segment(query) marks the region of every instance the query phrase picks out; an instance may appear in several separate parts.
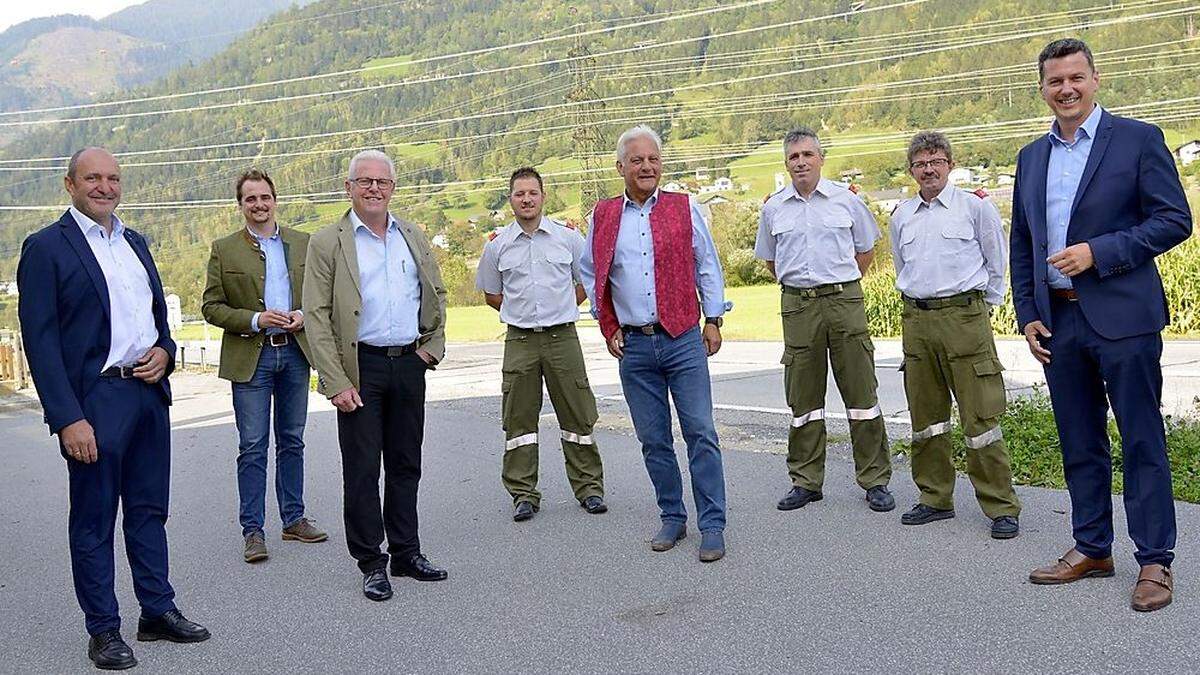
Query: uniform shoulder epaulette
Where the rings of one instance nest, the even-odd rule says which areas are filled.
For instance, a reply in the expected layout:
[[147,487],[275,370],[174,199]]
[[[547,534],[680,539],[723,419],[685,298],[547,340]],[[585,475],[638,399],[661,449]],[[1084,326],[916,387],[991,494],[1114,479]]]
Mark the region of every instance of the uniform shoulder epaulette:
[[560,221],[553,219],[549,219],[554,223],[567,229],[576,230],[577,226],[569,219],[564,220]]
[[973,192],[974,195],[982,199],[986,199],[989,196],[985,189],[979,188]]
[[495,240],[499,233],[499,231],[497,230],[493,230],[489,233],[488,237],[488,241],[492,241]]
[[851,192],[855,194],[859,193],[861,188],[858,184],[854,183],[848,183],[847,189]]
[[787,185],[785,185],[769,193],[764,197],[763,202],[764,204],[768,202],[771,198],[778,194],[787,189]]

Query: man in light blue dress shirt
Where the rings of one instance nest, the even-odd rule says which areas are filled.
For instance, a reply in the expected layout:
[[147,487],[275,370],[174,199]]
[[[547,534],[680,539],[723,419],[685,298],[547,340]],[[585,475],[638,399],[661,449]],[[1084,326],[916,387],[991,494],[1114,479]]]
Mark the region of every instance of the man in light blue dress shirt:
[[[673,400],[685,441],[701,539],[699,558],[703,563],[720,560],[725,552],[726,499],[721,453],[713,419],[711,383],[706,359],[720,349],[722,316],[729,308],[724,300],[722,271],[707,224],[692,200],[684,195],[660,192],[661,141],[649,127],[637,126],[624,133],[617,142],[617,169],[626,182],[624,195],[599,202],[592,215],[581,264],[582,280],[613,356],[619,359],[622,386],[657,499],[663,526],[650,542],[653,551],[667,551],[685,536],[687,516],[682,497],[682,481],[674,449],[668,393]],[[703,332],[698,326],[700,309],[706,317]]]

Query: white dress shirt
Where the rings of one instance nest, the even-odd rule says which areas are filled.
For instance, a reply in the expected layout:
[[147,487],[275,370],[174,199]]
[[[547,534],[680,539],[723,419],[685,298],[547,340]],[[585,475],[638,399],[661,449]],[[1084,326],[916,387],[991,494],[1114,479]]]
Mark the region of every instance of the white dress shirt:
[[401,346],[415,342],[419,336],[419,316],[421,300],[421,288],[418,267],[396,220],[389,213],[385,239],[381,239],[372,232],[351,208],[350,219],[354,229],[356,256],[359,268],[360,288],[362,306],[357,337],[359,342],[378,347]]
[[110,309],[110,350],[103,368],[134,365],[157,343],[159,336],[153,313],[153,297],[147,270],[126,238],[124,224],[116,215],[112,215],[112,233],[108,235],[102,226],[72,206],[70,212],[82,232],[102,271],[107,286]]

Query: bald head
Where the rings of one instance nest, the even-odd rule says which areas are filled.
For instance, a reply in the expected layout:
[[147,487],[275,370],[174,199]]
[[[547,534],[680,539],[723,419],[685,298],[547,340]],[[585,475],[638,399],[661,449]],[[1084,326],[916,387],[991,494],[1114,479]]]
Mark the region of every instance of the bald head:
[[74,153],[69,161],[64,183],[65,188],[72,198],[72,202],[76,209],[110,231],[112,215],[120,201],[121,196],[120,169],[115,157],[105,149],[97,147],[88,147]]

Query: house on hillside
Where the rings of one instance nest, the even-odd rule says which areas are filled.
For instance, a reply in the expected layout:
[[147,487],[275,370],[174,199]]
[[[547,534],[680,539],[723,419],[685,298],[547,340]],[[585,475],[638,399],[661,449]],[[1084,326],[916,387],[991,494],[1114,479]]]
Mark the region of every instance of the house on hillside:
[[710,179],[710,172],[709,168],[705,167],[700,167],[695,169],[695,175],[694,173],[695,180],[700,181],[706,181]]
[[869,203],[877,207],[882,213],[890,213],[903,201],[909,197],[908,187],[895,189],[872,191],[865,192],[864,195]]
[[673,181],[666,184],[662,187],[663,190],[669,192],[678,192],[676,193],[688,192],[685,186],[675,181]]
[[734,186],[732,179],[728,177],[719,177],[714,181],[713,186],[717,191],[723,191],[732,190]]
[[840,181],[847,183],[851,183],[862,180],[863,176],[863,171],[859,168],[849,168],[840,172]]
[[5,282],[0,282],[0,291],[3,291],[5,295],[12,296],[18,296],[18,286],[16,281],[7,281]]
[[996,176],[996,184],[1002,186],[1014,185],[1015,181],[1015,174],[1011,173],[1001,173]]
[[706,206],[711,207],[719,204],[730,203],[730,200],[722,195],[716,193],[712,193],[701,197],[697,201]]
[[976,180],[976,176],[970,167],[957,167],[950,171],[948,177],[949,182],[954,185],[961,185],[974,183]]
[[777,191],[785,187],[788,183],[788,179],[785,173],[781,172],[774,173],[774,190],[772,191]]
[[1200,157],[1200,139],[1196,140],[1192,140],[1178,147],[1174,150],[1174,154],[1184,167],[1189,165]]
[[449,245],[448,239],[445,233],[438,233],[431,238],[430,242],[432,246],[448,251]]

